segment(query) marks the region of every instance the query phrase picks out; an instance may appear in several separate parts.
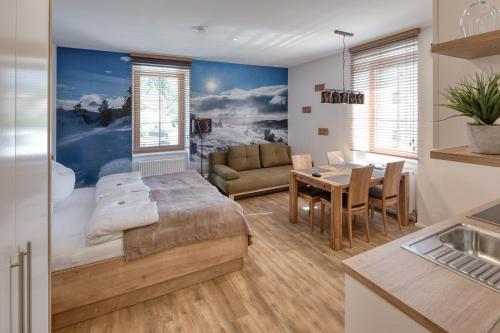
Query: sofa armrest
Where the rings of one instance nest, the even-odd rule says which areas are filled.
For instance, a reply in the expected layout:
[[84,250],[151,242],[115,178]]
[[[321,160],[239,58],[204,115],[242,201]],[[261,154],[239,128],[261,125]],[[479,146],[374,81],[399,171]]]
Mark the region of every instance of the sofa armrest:
[[227,181],[236,179],[240,178],[240,173],[233,169],[225,165],[216,165],[214,166],[213,167],[213,172]]

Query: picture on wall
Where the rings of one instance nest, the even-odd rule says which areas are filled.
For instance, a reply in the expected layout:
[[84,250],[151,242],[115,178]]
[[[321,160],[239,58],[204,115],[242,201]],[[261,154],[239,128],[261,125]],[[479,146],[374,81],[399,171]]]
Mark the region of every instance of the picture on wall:
[[131,60],[128,54],[58,47],[57,52],[57,92],[56,161],[74,170],[76,177],[76,187],[85,187],[94,186],[100,177],[110,174],[131,171],[132,166],[131,157],[131,109],[132,105],[131,88]]
[[[213,151],[226,150],[230,145],[253,144],[279,142],[287,142],[288,136],[288,70],[284,68],[257,66],[205,61],[193,61],[191,76],[191,117],[207,118],[212,120],[212,128],[210,133],[203,134],[203,168],[206,173],[208,166],[208,154]],[[199,170],[200,166],[201,149],[200,134],[192,133],[190,143],[191,168]]]

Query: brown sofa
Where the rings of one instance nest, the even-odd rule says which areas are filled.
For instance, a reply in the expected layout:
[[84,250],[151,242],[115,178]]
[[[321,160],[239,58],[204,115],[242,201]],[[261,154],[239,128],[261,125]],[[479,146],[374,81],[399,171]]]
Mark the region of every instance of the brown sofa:
[[283,143],[273,143],[271,144],[260,144],[229,147],[228,151],[213,152],[209,154],[209,178],[210,182],[231,198],[235,199],[265,193],[288,189],[289,181],[289,172],[292,168],[291,159],[291,151],[289,146]]

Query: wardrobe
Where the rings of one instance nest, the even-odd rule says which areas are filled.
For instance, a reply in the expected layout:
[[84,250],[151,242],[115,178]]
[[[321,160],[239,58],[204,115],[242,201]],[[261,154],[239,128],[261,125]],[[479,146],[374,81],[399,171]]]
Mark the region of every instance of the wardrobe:
[[0,0],[0,7],[0,332],[49,332],[49,327],[49,185],[49,114],[50,0]]

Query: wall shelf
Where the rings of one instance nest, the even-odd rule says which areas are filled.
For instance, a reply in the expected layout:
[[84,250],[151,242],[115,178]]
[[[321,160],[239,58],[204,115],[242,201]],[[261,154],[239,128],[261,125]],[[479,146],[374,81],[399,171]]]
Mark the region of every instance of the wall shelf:
[[468,37],[435,44],[432,44],[431,49],[432,53],[465,59],[475,59],[489,56],[498,55],[500,54],[500,30],[493,31]]
[[500,155],[489,155],[473,153],[470,150],[468,146],[462,146],[460,147],[456,147],[443,149],[431,150],[430,157],[433,159],[445,160],[449,161],[465,163],[476,164],[489,166],[500,167]]

